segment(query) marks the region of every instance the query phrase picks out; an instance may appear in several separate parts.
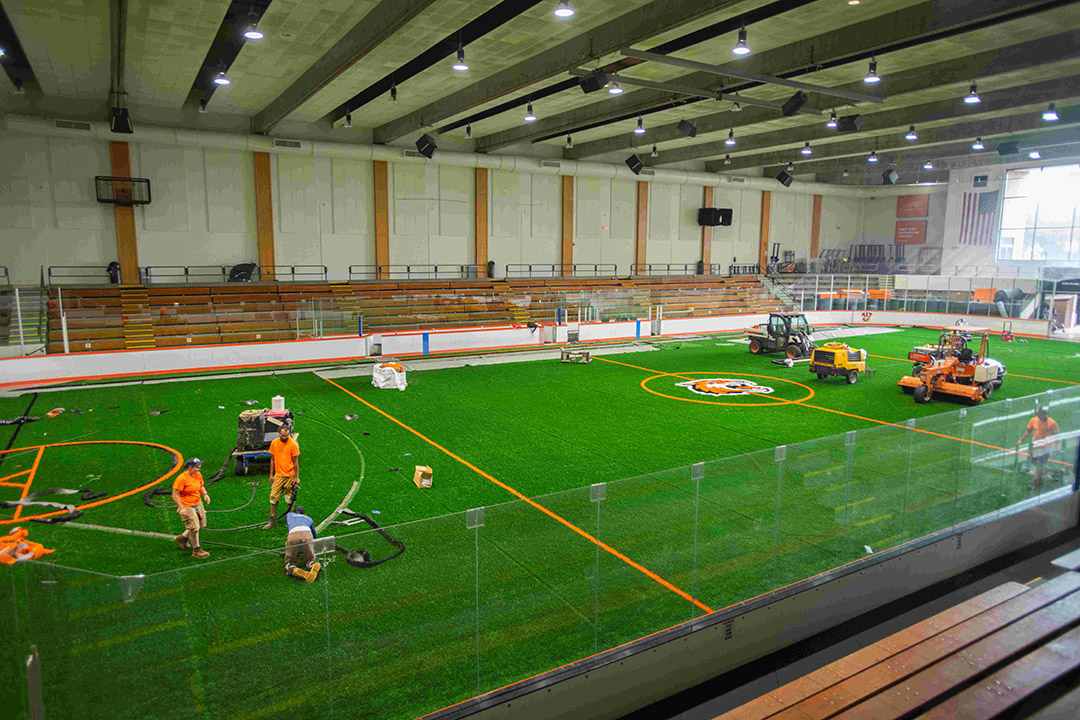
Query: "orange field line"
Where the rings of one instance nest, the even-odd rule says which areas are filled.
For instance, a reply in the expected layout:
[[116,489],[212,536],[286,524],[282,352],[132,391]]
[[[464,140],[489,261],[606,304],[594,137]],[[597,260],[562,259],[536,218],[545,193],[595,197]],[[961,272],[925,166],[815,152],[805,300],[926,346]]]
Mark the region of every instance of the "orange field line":
[[713,612],[711,608],[681,589],[675,586],[652,571],[639,564],[565,519],[543,506],[432,440],[413,428],[355,394],[334,381],[324,377],[323,379],[389,420],[418,437],[461,464],[570,529],[681,597],[689,601],[702,610],[708,613]]
[[13,478],[30,473],[30,470],[25,470],[0,478],[0,485],[8,485],[12,486],[21,487],[24,483],[11,483],[5,482]]
[[[1039,380],[1041,381],[1072,385],[1080,385],[1080,383],[1072,381],[1053,379],[1014,373],[1010,371],[1008,372],[1008,376]],[[899,358],[887,356],[868,354],[869,357],[891,360],[902,362],[913,362],[909,359]]]
[[[25,499],[29,491],[31,485],[44,452],[44,446],[40,446],[32,466],[28,472],[28,477],[19,500]],[[15,508],[14,520],[18,520],[21,513],[22,507],[21,505]]]

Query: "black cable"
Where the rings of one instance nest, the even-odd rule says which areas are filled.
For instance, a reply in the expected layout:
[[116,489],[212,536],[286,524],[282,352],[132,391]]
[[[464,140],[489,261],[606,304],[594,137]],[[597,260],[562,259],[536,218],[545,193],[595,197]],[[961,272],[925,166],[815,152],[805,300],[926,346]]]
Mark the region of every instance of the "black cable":
[[[16,428],[5,449],[5,451],[10,450],[14,445],[22,426],[24,423],[18,423]],[[39,393],[35,392],[32,396],[30,403],[22,415],[24,417],[29,416],[30,413],[38,397]],[[0,466],[2,466],[4,460],[9,453],[5,452],[6,453],[0,453]]]

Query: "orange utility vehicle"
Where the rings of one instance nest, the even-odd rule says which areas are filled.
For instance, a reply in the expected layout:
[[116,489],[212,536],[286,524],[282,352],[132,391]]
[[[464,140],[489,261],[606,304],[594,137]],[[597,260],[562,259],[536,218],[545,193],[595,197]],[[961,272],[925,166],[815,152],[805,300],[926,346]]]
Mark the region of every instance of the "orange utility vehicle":
[[[905,393],[913,394],[916,403],[927,403],[937,393],[962,399],[971,405],[976,405],[991,397],[994,390],[1001,385],[1005,373],[1004,366],[999,362],[988,357],[989,347],[989,331],[985,328],[964,326],[946,329],[941,335],[937,346],[923,346],[915,348],[909,353],[909,359],[914,361],[913,375],[902,377],[898,383]],[[967,346],[967,338],[975,335],[981,335],[980,345],[977,353]]]

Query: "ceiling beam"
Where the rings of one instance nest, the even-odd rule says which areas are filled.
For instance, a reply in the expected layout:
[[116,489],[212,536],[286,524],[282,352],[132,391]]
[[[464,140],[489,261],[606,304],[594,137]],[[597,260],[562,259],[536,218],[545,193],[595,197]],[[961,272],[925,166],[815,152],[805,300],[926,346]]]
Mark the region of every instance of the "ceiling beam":
[[254,133],[267,133],[321,90],[390,37],[407,23],[432,4],[435,0],[383,0],[370,11],[332,47],[286,89],[258,113],[252,120]]
[[765,84],[772,84],[839,97],[855,102],[883,103],[883,98],[878,95],[872,95],[791,80],[785,78],[742,70],[731,65],[720,66],[627,48],[622,50],[623,55],[637,59],[727,77],[734,77],[744,80],[749,80]]
[[[1080,47],[1080,29],[1053,36],[899,72],[883,75],[882,87],[887,88],[890,98],[943,85],[957,83],[1020,71],[1061,59],[1060,47]],[[775,119],[779,116],[774,112],[758,110],[745,110],[739,113],[728,111],[695,117],[693,121],[698,130],[698,136]],[[564,153],[567,159],[582,159],[626,149],[628,133],[620,133],[614,136],[579,144]],[[648,127],[646,135],[634,139],[639,143],[658,143],[683,138],[675,123]],[[806,107],[828,109],[832,107],[832,100],[812,93]],[[842,89],[852,89],[863,86],[862,80],[838,86]]]
[[933,122],[972,120],[972,116],[1007,111],[1013,111],[1030,106],[1080,96],[1080,75],[989,92],[981,93],[982,102],[976,106],[966,104],[959,93],[953,98],[863,115],[863,124],[858,134],[838,134],[837,130],[828,128],[822,122],[745,136],[733,148],[718,140],[664,151],[659,158],[651,159],[650,165],[658,165],[729,154],[737,151],[741,154],[732,158],[735,167],[754,167],[752,156],[743,154],[750,150],[764,150],[792,146],[794,151],[805,142],[825,141],[830,143],[840,139],[851,139],[891,130],[895,132],[897,146],[908,142],[901,137],[909,125]]
[[[744,70],[789,78],[867,58],[876,53],[885,53],[937,40],[1074,2],[1070,0],[932,0],[763,52],[750,55],[729,65]],[[641,90],[620,95],[613,99],[564,112],[525,126],[520,126],[478,138],[475,147],[478,152],[487,152],[520,142],[533,141],[585,129],[659,108],[671,108],[674,97],[667,91]],[[705,89],[716,89],[715,74],[695,72],[672,80],[680,84]],[[741,90],[742,86],[727,89]]]
[[611,20],[604,24],[468,86],[374,129],[373,138],[375,143],[387,143],[472,108],[616,51],[628,43],[639,42],[705,16],[738,5],[740,0],[655,0],[649,4]]
[[1080,123],[1080,106],[1059,109],[1060,121],[1051,125],[1042,120],[1040,113],[1030,110],[1007,116],[982,119],[918,130],[919,139],[913,143],[905,140],[902,132],[895,131],[875,136],[868,136],[863,133],[847,136],[850,140],[820,144],[813,147],[813,154],[809,160],[800,154],[797,148],[792,148],[731,158],[731,162],[727,164],[719,160],[706,163],[706,171],[730,171],[796,162],[796,166],[826,158],[860,155],[897,149],[924,148],[930,145],[961,141],[971,142],[976,137],[986,138],[1015,133],[1039,130],[1049,127],[1060,127]]

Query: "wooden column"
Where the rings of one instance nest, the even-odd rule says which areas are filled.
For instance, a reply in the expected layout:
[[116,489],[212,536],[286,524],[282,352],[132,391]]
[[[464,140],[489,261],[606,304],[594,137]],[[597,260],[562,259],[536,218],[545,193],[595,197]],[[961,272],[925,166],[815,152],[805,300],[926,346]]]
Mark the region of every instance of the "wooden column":
[[[634,261],[635,265],[644,265],[646,261],[646,253],[649,186],[647,182],[637,181],[636,208],[635,249]],[[631,274],[637,274],[633,270]]]
[[574,177],[563,175],[561,181],[562,236],[560,260],[561,266],[561,275],[569,277],[573,275],[573,251],[574,237],[573,233],[574,219]]
[[[121,267],[121,282],[125,284],[140,284],[140,278],[136,231],[133,206],[115,205],[114,209],[117,247],[117,257]],[[126,141],[110,141],[111,175],[118,177],[131,177],[131,168],[129,146]]]
[[[711,254],[712,230],[712,226],[702,226],[701,249],[701,257],[704,267],[704,274],[710,274]],[[713,207],[714,197],[714,188],[710,186],[704,186],[704,192],[703,203],[702,207],[707,208]]]
[[771,191],[762,191],[761,202],[760,232],[759,247],[759,272],[764,274],[768,263],[768,256],[770,232]]
[[254,173],[258,261],[262,280],[275,280],[274,267],[276,263],[275,254],[271,181],[270,156],[268,152],[254,152]]
[[386,267],[389,263],[389,233],[388,210],[388,163],[384,161],[373,161],[374,193],[375,225],[375,263],[379,268],[377,276],[380,280],[389,278],[389,271]]
[[476,234],[475,239],[475,262],[480,268],[478,276],[483,277],[487,276],[488,250],[488,169],[477,167],[475,171],[475,201],[474,205]]
[[822,200],[822,195],[816,193],[813,197],[813,202],[811,226],[810,249],[810,259],[816,259],[819,254],[819,248]]

